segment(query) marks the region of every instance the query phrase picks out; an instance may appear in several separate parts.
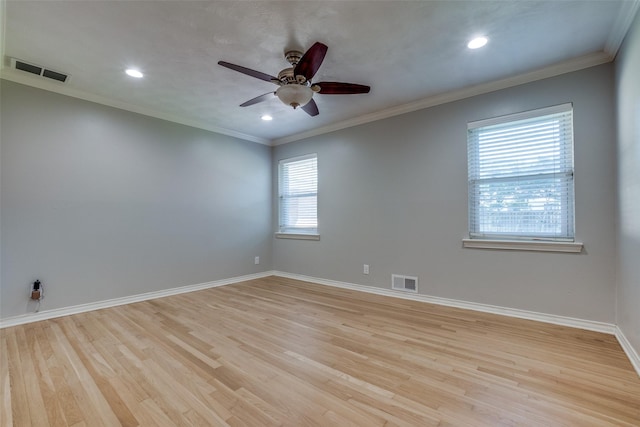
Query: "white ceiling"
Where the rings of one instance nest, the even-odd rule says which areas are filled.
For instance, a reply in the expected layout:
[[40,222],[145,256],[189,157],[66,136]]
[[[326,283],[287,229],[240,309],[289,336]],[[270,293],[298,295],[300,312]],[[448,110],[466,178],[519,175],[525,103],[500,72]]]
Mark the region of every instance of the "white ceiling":
[[[72,75],[65,85],[10,68],[6,58],[2,70],[3,78],[134,111],[264,143],[279,143],[432,105],[436,103],[605,62],[613,59],[638,7],[638,0],[526,1],[118,1],[42,1],[6,0],[3,54]],[[242,102],[278,88],[274,85],[221,67],[216,62],[224,60],[273,75],[288,66],[282,54],[289,48],[306,49],[319,40],[330,48],[314,81],[342,81],[372,86],[369,95],[314,95],[321,115],[314,117],[282,105],[277,98],[247,108],[238,107]],[[467,50],[466,43],[474,35],[487,35],[490,44],[479,50]],[[146,76],[136,81],[122,72],[129,67],[138,67]],[[266,112],[275,118],[269,123],[259,119]]]

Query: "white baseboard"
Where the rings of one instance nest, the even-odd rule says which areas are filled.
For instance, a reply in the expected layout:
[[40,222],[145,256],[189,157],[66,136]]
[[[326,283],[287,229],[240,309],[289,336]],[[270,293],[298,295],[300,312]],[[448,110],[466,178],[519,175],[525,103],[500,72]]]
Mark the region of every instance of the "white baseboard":
[[266,271],[264,272],[158,291],[67,307],[0,319],[0,329],[64,316],[164,297],[232,284],[270,276],[277,276],[346,289],[446,306],[471,310],[548,323],[615,335],[639,376],[640,376],[640,357],[618,326],[612,324],[530,311],[418,294],[411,294],[393,290],[349,283],[278,271]]
[[617,325],[613,324],[550,314],[517,309],[464,301],[405,292],[337,281],[278,271],[273,271],[272,274],[277,276],[346,289],[399,298],[458,308],[466,309],[524,319],[604,333],[615,336],[629,359],[636,372],[640,377],[640,356]]
[[618,326],[616,326],[615,335],[617,339],[636,371],[640,378],[640,355],[636,351]]
[[0,320],[0,329],[13,326],[65,316],[80,313],[153,299],[227,285],[274,275],[273,270],[260,273],[252,274],[198,284],[184,286],[168,289],[101,301],[49,310],[1,319]]
[[80,313],[174,295],[227,285],[274,275],[324,285],[381,295],[489,313],[537,321],[616,335],[619,340],[623,337],[621,344],[627,353],[634,355],[637,362],[638,356],[617,326],[613,324],[529,311],[458,300],[405,292],[314,277],[278,271],[266,271],[264,272],[198,284],[179,287],[90,303],[26,314],[8,318],[0,319],[0,329],[13,326],[70,315]]
[[616,325],[608,323],[574,318],[530,311],[484,304],[425,295],[392,290],[325,279],[283,272],[275,271],[273,275],[325,285],[375,294],[394,297],[452,307],[465,309],[548,323],[615,335],[616,331]]

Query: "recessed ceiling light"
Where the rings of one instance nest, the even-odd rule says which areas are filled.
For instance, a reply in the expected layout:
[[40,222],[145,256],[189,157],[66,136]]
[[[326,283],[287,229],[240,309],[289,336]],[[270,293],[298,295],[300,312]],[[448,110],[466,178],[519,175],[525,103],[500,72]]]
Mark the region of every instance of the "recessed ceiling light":
[[134,69],[128,69],[125,71],[127,75],[128,75],[135,78],[141,78],[143,77],[143,73],[138,70]]
[[267,114],[266,114],[262,116],[261,115],[261,119],[264,121],[269,121],[273,120],[272,116],[271,116]]
[[486,45],[488,41],[489,40],[485,37],[477,37],[473,39],[466,45],[470,49],[477,49]]

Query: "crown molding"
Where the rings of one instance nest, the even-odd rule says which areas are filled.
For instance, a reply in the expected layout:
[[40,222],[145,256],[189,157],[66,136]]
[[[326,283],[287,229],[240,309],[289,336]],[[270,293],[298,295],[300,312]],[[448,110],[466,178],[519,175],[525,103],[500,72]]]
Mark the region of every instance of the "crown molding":
[[399,115],[475,96],[552,77],[611,62],[614,57],[605,52],[596,52],[526,73],[490,82],[472,86],[457,90],[431,96],[414,102],[392,107],[387,109],[339,122],[300,133],[272,140],[271,145],[276,146],[327,133]]
[[164,120],[221,134],[241,139],[266,145],[270,145],[269,139],[259,137],[212,125],[204,122],[192,120],[182,117],[157,111],[153,109],[142,107],[96,95],[88,92],[70,88],[63,83],[51,82],[37,77],[33,77],[25,73],[4,67],[0,72],[0,78],[6,80],[67,96],[104,105],[139,114]]
[[623,42],[625,37],[629,30],[640,7],[640,0],[630,0],[621,2],[620,9],[618,15],[605,44],[604,51],[612,57],[615,58]]
[[[615,57],[604,51],[582,56],[523,74],[435,95],[413,102],[396,106],[376,112],[320,127],[307,131],[272,140],[243,133],[201,122],[114,100],[101,96],[70,88],[61,83],[46,81],[6,67],[0,70],[0,78],[33,87],[92,102],[176,123],[217,133],[265,145],[276,146],[335,131],[368,123],[451,102],[571,72],[611,62]],[[637,10],[640,0],[632,0],[635,5],[633,11]],[[1,7],[5,0],[0,0]],[[630,18],[628,25],[632,22]]]

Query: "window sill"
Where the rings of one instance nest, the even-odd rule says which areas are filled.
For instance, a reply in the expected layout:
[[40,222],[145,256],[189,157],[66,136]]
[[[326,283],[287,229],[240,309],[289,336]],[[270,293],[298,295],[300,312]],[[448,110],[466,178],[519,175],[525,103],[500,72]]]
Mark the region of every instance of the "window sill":
[[541,251],[551,252],[580,253],[583,249],[583,243],[579,242],[566,242],[544,241],[529,241],[507,240],[468,239],[463,239],[463,248],[487,249],[508,250]]
[[313,240],[317,241],[321,239],[319,234],[310,234],[292,233],[288,233],[276,232],[274,237],[281,239],[307,240]]

